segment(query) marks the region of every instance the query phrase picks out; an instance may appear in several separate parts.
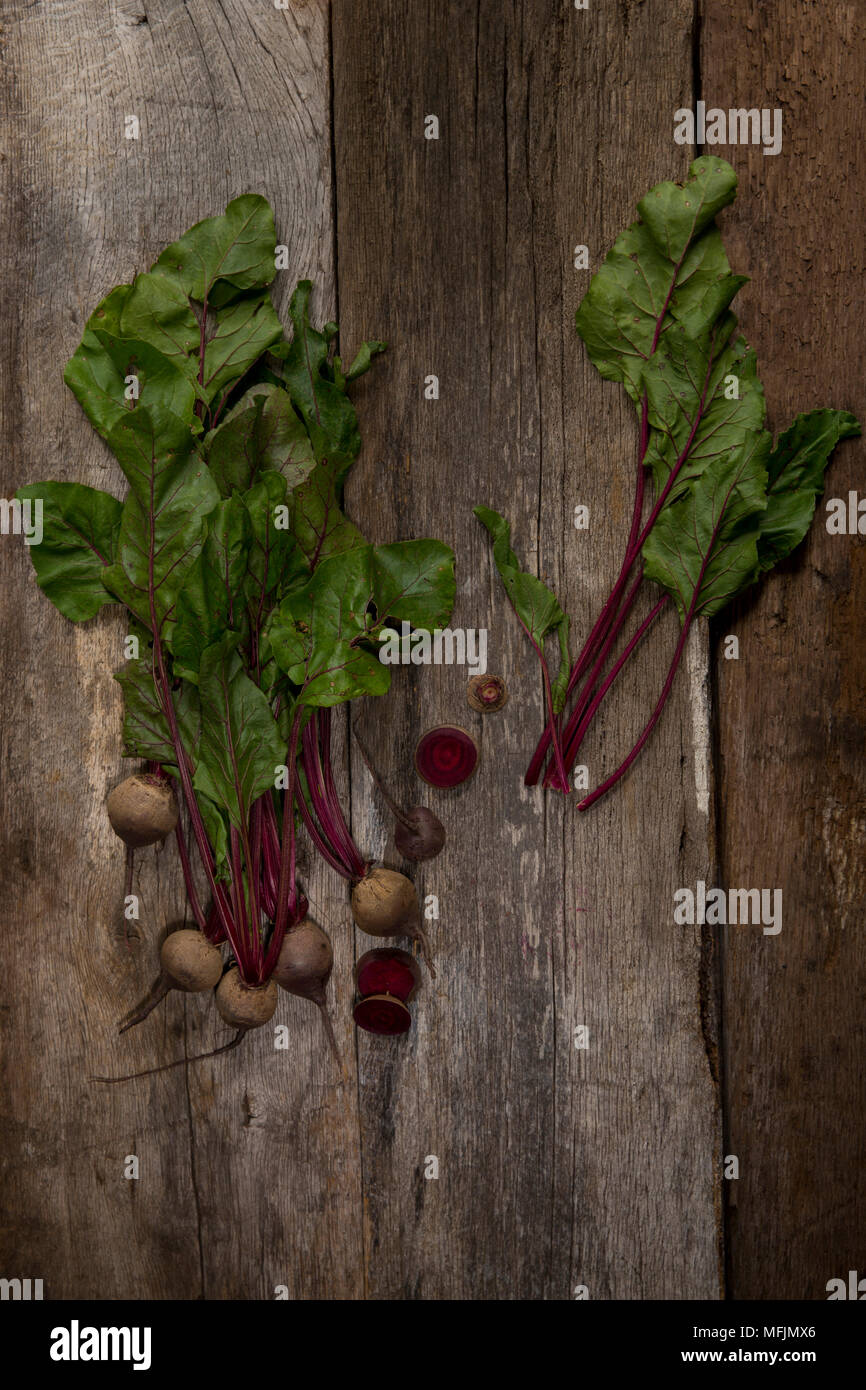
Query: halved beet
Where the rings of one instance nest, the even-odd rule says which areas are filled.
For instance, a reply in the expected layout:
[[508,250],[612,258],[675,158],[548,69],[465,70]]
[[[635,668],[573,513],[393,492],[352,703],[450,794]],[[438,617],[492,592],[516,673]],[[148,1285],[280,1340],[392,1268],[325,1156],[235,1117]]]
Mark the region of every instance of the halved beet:
[[358,1001],[354,1006],[353,1015],[356,1025],[369,1032],[381,1035],[398,1035],[407,1032],[411,1025],[411,1015],[407,1007],[401,1001],[387,993],[368,996]]
[[421,983],[421,973],[417,962],[410,953],[399,948],[379,948],[368,951],[358,960],[355,970],[356,989],[359,995],[364,996],[388,994],[407,1004],[414,996]]
[[428,730],[418,742],[415,753],[415,763],[418,774],[429,784],[441,789],[453,788],[465,782],[476,769],[478,758],[478,750],[474,740],[466,731],[458,726],[443,725]]

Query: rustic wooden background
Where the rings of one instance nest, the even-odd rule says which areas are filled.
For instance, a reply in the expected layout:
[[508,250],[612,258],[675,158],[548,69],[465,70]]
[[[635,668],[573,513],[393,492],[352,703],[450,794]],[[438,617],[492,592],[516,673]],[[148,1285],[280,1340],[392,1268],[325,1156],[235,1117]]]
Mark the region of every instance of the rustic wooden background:
[[[141,1030],[118,1040],[114,1022],[152,981],[158,939],[183,910],[174,845],[139,855],[134,886],[144,904],[137,939],[125,943],[117,918],[125,865],[104,816],[103,797],[119,776],[121,620],[68,625],[36,590],[24,546],[7,536],[2,544],[2,1221],[0,1275],[44,1278],[46,1298],[261,1299],[283,1284],[293,1299],[568,1299],[583,1284],[593,1299],[824,1298],[827,1280],[864,1264],[863,958],[866,668],[859,627],[866,591],[863,542],[815,529],[802,553],[693,646],[664,720],[634,775],[589,817],[520,785],[541,716],[537,672],[505,605],[471,506],[484,501],[511,514],[521,554],[552,582],[583,629],[613,579],[626,523],[636,424],[618,389],[600,381],[580,349],[572,319],[589,277],[572,267],[574,245],[588,243],[594,269],[652,181],[684,175],[693,152],[672,142],[673,111],[694,102],[784,109],[783,153],[719,148],[740,173],[740,200],[723,220],[732,263],[755,277],[738,302],[745,331],[758,350],[773,426],[816,404],[866,411],[861,367],[866,16],[856,0],[594,0],[581,12],[567,0],[287,0],[7,0],[0,22],[2,93],[2,493],[44,476],[118,488],[118,474],[60,378],[91,307],[190,225],[248,189],[270,197],[293,269],[278,278],[278,309],[300,275],[315,279],[317,313],[340,318],[343,349],[382,336],[390,350],[355,392],[365,445],[348,490],[349,511],[374,540],[436,534],[459,554],[457,625],[490,628],[490,668],[506,675],[513,695],[506,712],[483,719],[465,708],[465,673],[453,668],[403,672],[383,705],[352,712],[398,793],[416,797],[410,754],[421,728],[440,719],[463,721],[482,741],[482,770],[461,792],[429,795],[451,831],[447,852],[415,876],[441,903],[433,933],[440,974],[419,999],[413,1033],[400,1041],[355,1036],[350,1016],[352,960],[371,943],[352,929],[342,882],[307,863],[309,894],[337,947],[331,1007],[351,1078],[339,1085],[312,1008],[281,997],[277,1019],[292,1026],[293,1051],[276,1052],[266,1029],[231,1056],[108,1090],[87,1078],[192,1054],[224,1037],[212,1003],[172,996]],[[782,935],[673,927],[673,890],[700,880],[784,889]],[[588,750],[592,783],[618,761],[665,669],[663,639],[629,682]],[[359,843],[397,865],[381,805],[342,742],[344,783]],[[849,443],[833,465],[831,495],[859,486],[864,446]],[[591,507],[589,533],[570,526],[575,503]],[[725,634],[740,636],[739,661],[721,659]],[[723,1155],[738,1155],[739,1180],[723,1179]],[[440,400],[423,399],[427,374],[439,376]],[[589,1026],[589,1051],[574,1049],[575,1025]],[[440,140],[424,140],[426,115],[439,116]],[[140,140],[123,138],[129,114],[140,117]],[[128,1154],[140,1158],[139,1180],[123,1178]],[[424,1178],[427,1156],[439,1157],[439,1180]]]

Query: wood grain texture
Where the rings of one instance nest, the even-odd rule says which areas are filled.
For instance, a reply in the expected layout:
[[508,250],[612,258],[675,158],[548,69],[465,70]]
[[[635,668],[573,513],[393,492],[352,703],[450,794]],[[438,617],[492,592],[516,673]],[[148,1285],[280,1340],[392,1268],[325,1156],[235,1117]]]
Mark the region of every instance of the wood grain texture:
[[[129,951],[117,935],[124,859],[104,817],[103,796],[120,775],[120,693],[110,675],[122,662],[120,619],[109,615],[78,628],[66,623],[37,590],[20,540],[2,537],[4,902],[3,1061],[5,1195],[2,1270],[43,1279],[47,1298],[264,1298],[285,1284],[293,1297],[355,1296],[361,1292],[361,1205],[354,1092],[336,1084],[315,1009],[283,996],[276,1019],[292,1025],[292,1051],[275,1051],[269,1029],[223,1060],[108,1089],[88,1082],[90,1072],[113,1074],[193,1054],[226,1038],[212,1004],[174,996],[136,1032],[117,1040],[114,1023],[153,980],[159,936],[182,913],[183,891],[174,845],[139,855],[140,941]],[[278,278],[277,306],[284,314],[295,275],[315,279],[315,313],[331,318],[335,305],[329,117],[328,6],[317,1],[285,10],[233,1],[124,0],[122,4],[64,2],[50,5],[10,4],[3,10],[3,356],[3,495],[40,476],[76,480],[120,491],[121,475],[62,382],[63,365],[78,342],[85,317],[108,289],[146,267],[167,242],[244,190],[269,196],[292,269]],[[349,1012],[351,949],[343,894],[317,869],[306,878],[322,919],[337,924],[334,1015],[344,1050],[351,1049]],[[140,1157],[140,1180],[122,1177],[127,1154]],[[124,139],[124,117],[139,116],[140,140]]]
[[[592,1298],[714,1298],[719,1296],[719,1121],[711,961],[697,931],[672,926],[673,890],[711,874],[713,831],[696,789],[706,780],[706,648],[698,645],[657,738],[619,794],[579,821],[574,803],[522,788],[522,774],[541,727],[541,693],[533,655],[509,612],[472,506],[481,501],[510,515],[521,558],[554,584],[584,634],[615,577],[628,526],[638,426],[619,389],[601,382],[579,348],[573,317],[589,276],[572,268],[575,243],[589,243],[593,270],[651,182],[688,167],[672,138],[672,112],[691,98],[691,4],[672,4],[664,27],[639,3],[577,13],[555,0],[446,6],[393,3],[333,7],[339,317],[351,343],[373,332],[389,341],[388,355],[358,389],[366,445],[349,487],[352,512],[375,539],[436,534],[458,554],[456,625],[490,631],[489,665],[508,679],[512,699],[503,714],[475,716],[465,704],[466,671],[452,667],[404,669],[385,702],[353,714],[397,794],[416,801],[420,790],[408,773],[415,741],[426,725],[462,722],[481,742],[481,771],[456,794],[426,793],[451,832],[447,852],[416,875],[423,892],[438,895],[442,916],[432,925],[440,976],[422,999],[411,1043],[359,1039],[367,1292],[378,1298],[569,1298],[583,1284]],[[676,630],[669,624],[587,746],[592,786],[623,757],[660,689]],[[356,839],[398,863],[360,760],[352,768]],[[589,534],[572,529],[576,503],[591,507]],[[575,1050],[574,1028],[589,1026],[590,1051]],[[439,376],[440,400],[424,399],[424,378]],[[439,1157],[439,1181],[424,1180],[424,1159]],[[424,120],[438,115],[439,140],[424,139]]]
[[[866,978],[860,933],[865,905],[866,775],[864,764],[866,665],[861,629],[866,593],[866,555],[861,537],[828,535],[821,503],[804,547],[718,627],[739,636],[739,661],[717,660],[722,867],[726,884],[782,888],[785,917],[778,937],[737,927],[726,932],[723,976],[728,1149],[740,1159],[740,1179],[729,1184],[729,1293],[735,1298],[826,1298],[826,1281],[863,1267],[866,1198],[863,1069]],[[866,241],[862,213],[866,166],[862,121],[866,18],[860,4],[706,0],[702,28],[703,94],[709,105],[782,108],[784,144],[776,157],[742,147],[717,151],[734,163],[740,178],[739,200],[724,222],[733,267],[755,277],[738,300],[743,329],[757,352],[773,429],[784,429],[799,410],[828,405],[866,415],[861,348]],[[857,439],[841,446],[828,474],[827,497],[845,497],[863,484],[864,445]]]
[[[569,1299],[584,1284],[592,1298],[717,1298],[722,1290],[721,1154],[737,1153],[742,1176],[728,1187],[727,1291],[735,1297],[824,1297],[826,1280],[863,1264],[862,966],[855,936],[862,911],[864,667],[857,621],[866,589],[861,542],[815,528],[804,552],[717,630],[740,635],[740,662],[715,661],[718,743],[711,765],[707,634],[696,634],[660,728],[618,793],[581,819],[574,805],[521,787],[542,714],[535,661],[508,609],[471,506],[484,501],[511,516],[518,553],[561,594],[581,639],[615,576],[628,524],[637,424],[618,387],[601,382],[577,342],[573,316],[590,274],[573,268],[574,245],[587,243],[593,270],[651,182],[684,174],[691,152],[672,143],[673,112],[695,98],[693,0],[629,1],[576,11],[564,0],[479,0],[472,4],[211,0],[11,0],[0,27],[3,217],[0,230],[2,495],[43,476],[119,489],[119,474],[60,379],[90,308],[188,226],[248,189],[270,197],[292,269],[277,279],[282,315],[296,276],[315,279],[315,314],[340,319],[344,355],[366,336],[387,338],[390,350],[355,390],[365,447],[348,486],[349,510],[373,540],[439,535],[458,551],[457,626],[489,629],[489,668],[507,676],[512,698],[503,713],[482,718],[465,705],[466,671],[453,667],[398,670],[389,696],[352,714],[397,795],[435,805],[451,835],[443,857],[411,872],[441,911],[430,927],[440,974],[423,986],[410,1036],[393,1041],[352,1034],[351,963],[372,941],[351,928],[343,882],[306,862],[305,883],[336,948],[332,1009],[351,1080],[339,1087],[312,1007],[281,999],[294,1049],[278,1053],[265,1032],[231,1056],[123,1087],[97,1088],[87,1079],[202,1051],[225,1037],[211,1004],[172,998],[136,1033],[117,1040],[114,1022],[151,983],[161,932],[182,916],[183,890],[173,845],[138,856],[139,939],[126,944],[118,922],[124,862],[103,815],[103,795],[119,776],[121,621],[108,615],[75,629],[38,593],[20,540],[0,537],[3,943],[0,1275],[43,1278],[47,1297],[269,1299],[280,1283],[299,1299]],[[733,265],[755,277],[738,302],[778,429],[799,409],[827,403],[865,413],[856,332],[866,248],[861,228],[863,15],[856,4],[706,0],[700,8],[700,96],[719,105],[784,107],[783,153],[721,148],[741,173],[740,199],[723,223]],[[724,1058],[719,1058],[716,948],[712,932],[673,926],[673,891],[701,880],[784,889],[784,929],[776,939],[745,929],[723,935]],[[591,786],[621,761],[659,690],[676,633],[669,615],[585,745]],[[440,720],[460,721],[480,740],[482,767],[467,787],[447,795],[420,788],[409,771],[419,732]],[[359,845],[397,866],[390,824],[339,721],[338,759]],[[845,444],[832,470],[830,496],[857,486],[863,443]],[[591,508],[588,534],[570,524],[576,503]],[[123,1179],[124,1156],[135,1153],[142,1178]],[[440,400],[424,400],[424,377],[439,376]],[[439,116],[440,140],[424,140],[426,115]],[[140,117],[141,139],[123,138],[128,114]],[[574,1049],[576,1025],[589,1027],[589,1051]]]

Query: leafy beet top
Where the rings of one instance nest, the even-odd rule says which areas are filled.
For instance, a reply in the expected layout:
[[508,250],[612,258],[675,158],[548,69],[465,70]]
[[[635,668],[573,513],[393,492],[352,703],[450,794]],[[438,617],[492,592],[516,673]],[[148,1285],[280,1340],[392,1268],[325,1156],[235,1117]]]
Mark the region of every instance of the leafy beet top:
[[[587,728],[622,668],[661,613],[673,604],[681,626],[668,675],[653,711],[629,756],[578,808],[586,810],[621,777],[648,738],[667,699],[691,626],[700,616],[712,617],[802,542],[824,486],[824,472],[837,442],[861,432],[857,420],[849,412],[818,408],[800,416],[774,443],[765,426],[765,404],[754,352],[747,346],[729,306],[747,278],[732,273],[714,217],[735,198],[737,176],[726,161],[707,155],[695,161],[683,185],[665,181],[650,189],[638,206],[639,218],[617,238],[577,311],[576,325],[590,358],[604,379],[620,383],[637,409],[639,436],[632,520],[619,575],[576,660],[568,654],[569,619],[550,590],[538,578],[521,570],[511,546],[509,522],[484,506],[474,510],[493,540],[493,555],[509,599],[541,662],[547,724],[524,779],[531,786],[544,774],[544,784],[565,792]],[[640,592],[646,583],[655,586],[655,604],[613,658]],[[557,636],[561,659],[555,676],[550,672],[544,642],[550,634]]]
[[354,844],[339,805],[330,764],[329,707],[359,696],[383,693],[392,670],[377,659],[382,630],[395,621],[429,628],[446,624],[454,601],[454,555],[432,538],[372,546],[342,511],[343,485],[362,443],[348,388],[385,344],[364,342],[348,368],[335,350],[337,324],[314,328],[309,313],[311,282],[300,281],[290,301],[288,335],[270,302],[276,255],[273,213],[265,197],[246,193],[169,245],[150,270],[111,290],[88,318],[81,342],[66,368],[65,380],[112,454],[128,486],[123,499],[73,481],[33,483],[19,490],[18,498],[42,501],[44,539],[29,549],[39,585],[68,619],[84,622],[108,604],[122,604],[139,651],[118,676],[124,695],[124,752],[163,769],[182,789],[213,904],[207,915],[199,900],[180,828],[178,841],[193,916],[211,940],[228,939],[247,985],[268,979],[287,926],[303,917],[304,902],[295,885],[295,810],[300,811],[322,856],[349,879],[363,875],[366,860]]

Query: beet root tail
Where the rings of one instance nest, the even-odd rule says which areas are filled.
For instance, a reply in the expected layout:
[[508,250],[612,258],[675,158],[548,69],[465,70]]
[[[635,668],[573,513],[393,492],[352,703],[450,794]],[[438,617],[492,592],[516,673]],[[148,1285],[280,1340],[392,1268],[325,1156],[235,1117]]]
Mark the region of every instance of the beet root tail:
[[423,958],[432,978],[436,979],[436,972],[432,958],[432,954],[427,936],[420,922],[420,910],[419,912],[419,919],[412,934],[414,938],[419,944]]
[[320,1002],[316,1001],[321,1017],[323,1026],[330,1050],[339,1068],[344,1079],[346,1079],[346,1071],[336,1039],[331,1018],[326,1005],[324,1001]]
[[134,1073],[114,1077],[96,1076],[91,1076],[89,1080],[107,1084],[114,1084],[156,1074],[180,1066],[218,1056],[231,1050],[238,1046],[249,1029],[242,1027],[237,1030],[234,1038],[227,1043],[209,1051],[189,1057],[181,1058],[175,1061]]
[[171,981],[163,974],[149,995],[145,999],[132,1013],[126,1017],[118,1027],[119,1033],[123,1033],[144,1020],[168,994],[172,987]]

